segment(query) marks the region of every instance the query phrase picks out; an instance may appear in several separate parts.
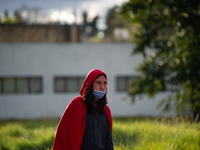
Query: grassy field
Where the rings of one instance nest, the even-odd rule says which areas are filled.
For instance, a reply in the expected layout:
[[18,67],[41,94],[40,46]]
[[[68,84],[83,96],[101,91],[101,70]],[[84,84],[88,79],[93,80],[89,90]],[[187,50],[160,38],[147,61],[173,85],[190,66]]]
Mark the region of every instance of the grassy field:
[[[187,121],[182,118],[173,118],[169,119],[163,118],[159,119],[139,118],[113,118],[113,138],[115,150],[134,150],[132,149],[141,150],[200,150],[200,124],[195,122]],[[55,133],[59,120],[50,120],[14,120],[0,121],[0,150],[51,150],[54,138]]]

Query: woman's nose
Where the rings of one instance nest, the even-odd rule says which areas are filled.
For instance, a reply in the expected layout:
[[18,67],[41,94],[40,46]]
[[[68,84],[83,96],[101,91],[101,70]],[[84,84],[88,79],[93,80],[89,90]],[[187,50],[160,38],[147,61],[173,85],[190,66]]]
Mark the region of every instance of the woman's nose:
[[105,88],[105,84],[102,83],[101,86],[102,90],[103,89]]

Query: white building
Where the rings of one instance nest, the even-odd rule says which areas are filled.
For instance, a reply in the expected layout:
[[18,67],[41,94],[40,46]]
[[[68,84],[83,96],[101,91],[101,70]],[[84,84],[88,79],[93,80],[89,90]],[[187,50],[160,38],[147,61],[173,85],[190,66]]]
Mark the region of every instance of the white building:
[[[106,73],[108,77],[108,95],[109,101],[108,106],[110,107],[113,117],[118,116],[156,116],[161,115],[160,111],[156,110],[155,107],[159,101],[163,96],[162,94],[158,95],[152,100],[146,97],[141,100],[137,99],[135,103],[131,104],[130,99],[123,101],[123,99],[126,95],[126,88],[123,84],[131,77],[137,77],[138,73],[134,69],[142,60],[142,55],[130,55],[134,46],[133,44],[122,44],[118,43],[106,44],[66,43],[0,43],[0,119],[12,119],[10,118],[21,119],[49,118],[60,117],[68,104],[74,97],[79,95],[80,84],[82,84],[83,79],[90,70],[96,68],[100,69]],[[173,112],[167,115],[175,115],[175,112]]]

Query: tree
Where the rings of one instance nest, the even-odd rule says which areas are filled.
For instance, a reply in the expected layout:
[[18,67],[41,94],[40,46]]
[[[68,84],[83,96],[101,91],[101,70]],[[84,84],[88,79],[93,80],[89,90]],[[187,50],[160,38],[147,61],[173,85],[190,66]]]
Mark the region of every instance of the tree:
[[[120,30],[124,29],[128,30],[129,34],[130,33],[134,33],[134,27],[137,25],[133,24],[130,20],[125,19],[125,17],[121,14],[120,13],[120,8],[119,6],[115,6],[111,8],[110,8],[106,16],[106,23],[107,29],[106,27],[105,34],[106,38],[110,38],[112,42],[113,41],[119,41],[114,37],[114,33],[113,35],[115,29],[122,29]],[[132,37],[130,37],[130,42],[132,39]],[[128,35],[130,36],[132,34]]]
[[22,17],[20,13],[20,11],[16,10],[14,13],[13,23],[22,23],[23,21]]
[[97,22],[99,18],[98,15],[93,18],[92,21],[88,21],[88,13],[85,11],[83,11],[82,14],[83,23],[82,24],[82,33],[86,35],[92,37],[90,36],[94,36],[96,35],[98,31],[97,26]]
[[[129,96],[132,97],[132,101],[133,103],[136,96],[145,94],[151,97],[156,95],[154,94],[164,91],[171,91],[172,94],[167,96],[158,106],[164,106],[164,111],[169,111],[174,105],[178,112],[183,111],[189,103],[190,108],[193,112],[194,118],[198,118],[198,122],[200,119],[200,96],[200,26],[200,1],[196,0],[144,0],[131,0],[122,5],[121,13],[133,22],[139,23],[138,30],[135,36],[136,37],[135,42],[137,46],[133,51],[134,54],[139,53],[143,53],[144,61],[139,65],[137,69],[141,74],[140,78],[136,81],[131,83],[130,88]],[[148,47],[152,48],[154,51],[149,55],[145,48]]]
[[7,9],[4,13],[4,18],[3,23],[6,24],[13,22],[12,21],[10,17],[9,16],[8,11]]
[[88,21],[88,15],[86,11],[83,11],[82,14],[83,21],[82,28],[82,32],[85,32],[85,28],[87,27],[87,21],[88,23],[87,19]]
[[116,15],[120,16],[119,15],[117,12],[117,8],[116,6],[110,9],[109,10],[106,17],[106,21],[107,29],[105,31],[105,35],[108,36],[113,36],[113,32],[114,28],[121,26],[120,24],[119,26],[120,22],[121,19],[116,19],[120,17],[116,17],[118,16]]
[[97,16],[94,17],[91,23],[92,31],[92,35],[96,35],[98,31],[97,26],[97,22],[99,18],[98,14]]
[[10,17],[7,9],[4,13],[4,17],[3,22],[5,24],[14,24],[23,23],[23,20],[19,10],[16,10],[15,9],[14,14],[13,18]]

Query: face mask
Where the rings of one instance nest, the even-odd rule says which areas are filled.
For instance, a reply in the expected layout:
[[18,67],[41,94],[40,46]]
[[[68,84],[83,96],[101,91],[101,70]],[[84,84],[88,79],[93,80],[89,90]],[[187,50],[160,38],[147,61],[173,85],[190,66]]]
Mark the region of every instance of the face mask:
[[107,90],[103,91],[94,90],[93,94],[97,99],[101,99],[106,93],[106,91]]

